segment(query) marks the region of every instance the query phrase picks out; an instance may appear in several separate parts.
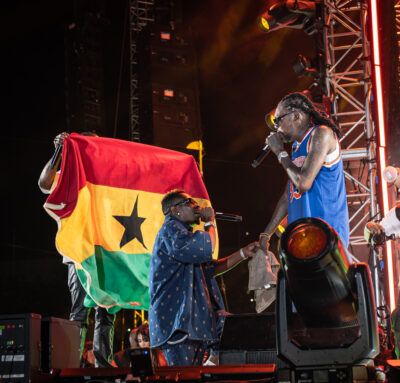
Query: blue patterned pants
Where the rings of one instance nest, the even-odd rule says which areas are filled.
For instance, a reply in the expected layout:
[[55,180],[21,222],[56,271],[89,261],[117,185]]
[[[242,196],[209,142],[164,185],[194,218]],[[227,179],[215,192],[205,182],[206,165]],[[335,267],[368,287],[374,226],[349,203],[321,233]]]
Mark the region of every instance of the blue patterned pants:
[[198,365],[202,365],[204,357],[206,350],[206,346],[204,342],[185,339],[185,340],[177,344],[171,344],[173,345],[167,343],[162,346],[162,350],[166,359],[168,366],[183,366]]

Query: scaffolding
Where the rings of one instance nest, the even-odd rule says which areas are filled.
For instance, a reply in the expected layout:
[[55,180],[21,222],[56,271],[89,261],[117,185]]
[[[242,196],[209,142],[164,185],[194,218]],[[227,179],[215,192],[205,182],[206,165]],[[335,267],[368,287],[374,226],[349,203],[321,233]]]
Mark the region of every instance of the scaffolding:
[[396,36],[398,49],[399,54],[398,57],[397,76],[398,79],[400,79],[400,2],[399,0],[395,0],[397,1],[394,1],[395,21]]
[[323,30],[325,58],[325,83],[327,95],[332,103],[331,115],[338,124],[342,132],[341,143],[343,151],[343,159],[345,163],[345,177],[347,181],[347,194],[349,209],[350,233],[350,244],[353,248],[353,252],[358,253],[354,247],[365,246],[364,252],[368,253],[362,233],[365,223],[376,217],[378,211],[374,178],[376,170],[376,155],[375,132],[371,112],[371,93],[372,89],[370,64],[369,59],[369,44],[366,32],[366,25],[367,7],[366,3],[353,0],[324,0],[324,26]]
[[130,54],[130,59],[129,63],[130,67],[130,91],[129,114],[129,124],[130,132],[129,137],[131,141],[140,142],[141,138],[139,123],[140,107],[139,98],[138,69],[137,71],[138,61],[138,51],[137,53],[138,38],[140,38],[141,32],[148,24],[154,22],[154,6],[155,0],[129,0],[129,28],[130,38],[129,42]]
[[384,289],[380,281],[379,254],[371,253],[363,236],[364,226],[368,221],[379,218],[379,211],[375,181],[377,165],[375,128],[371,110],[372,86],[370,57],[370,46],[366,30],[368,6],[367,2],[356,0],[323,0],[323,30],[325,71],[324,76],[326,91],[331,107],[331,116],[338,124],[342,133],[341,142],[344,165],[349,213],[350,233],[350,247],[356,261],[360,260],[369,263],[374,283],[376,302],[377,308],[385,305]]

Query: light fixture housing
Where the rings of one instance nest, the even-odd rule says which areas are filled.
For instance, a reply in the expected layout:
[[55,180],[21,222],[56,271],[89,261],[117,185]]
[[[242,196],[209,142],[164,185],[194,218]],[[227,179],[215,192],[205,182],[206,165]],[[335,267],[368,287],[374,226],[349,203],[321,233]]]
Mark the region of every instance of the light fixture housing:
[[337,233],[324,221],[318,218],[303,218],[290,223],[281,238],[279,253],[281,268],[277,282],[276,318],[277,344],[278,355],[295,367],[307,366],[319,366],[335,364],[351,365],[366,362],[379,354],[379,343],[376,313],[371,280],[368,265],[361,263],[349,263],[347,253]]
[[286,229],[281,239],[279,254],[282,269],[288,282],[289,292],[296,308],[306,325],[312,327],[336,327],[357,321],[356,298],[352,290],[349,275],[349,264],[345,250],[337,233],[324,221],[318,218],[302,218],[290,224]]
[[313,34],[316,30],[313,26],[315,23],[315,15],[316,5],[321,2],[319,1],[287,0],[283,1],[279,1],[270,6],[267,11],[260,16],[257,21],[260,30],[264,32],[268,32],[286,27],[297,29],[303,29],[308,34]]

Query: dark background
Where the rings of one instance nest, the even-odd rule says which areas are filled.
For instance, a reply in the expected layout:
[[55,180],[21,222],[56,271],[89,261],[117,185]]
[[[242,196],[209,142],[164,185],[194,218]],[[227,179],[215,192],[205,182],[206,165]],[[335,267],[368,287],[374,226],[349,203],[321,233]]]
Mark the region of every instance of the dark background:
[[[74,13],[70,1],[36,1],[20,0],[1,5],[2,89],[1,167],[3,180],[1,189],[2,215],[0,270],[1,314],[35,312],[46,316],[67,317],[69,313],[70,299],[66,281],[67,271],[55,249],[56,224],[45,212],[42,206],[46,198],[38,188],[37,183],[41,170],[53,152],[52,140],[58,133],[67,130],[65,98],[64,30],[73,21]],[[301,31],[285,30],[264,34],[257,29],[256,19],[267,3],[260,0],[246,0],[188,1],[184,3],[183,21],[192,26],[199,65],[199,84],[203,140],[206,150],[204,169],[205,182],[214,207],[219,211],[241,214],[245,220],[240,224],[219,222],[221,257],[258,238],[268,221],[288,178],[272,154],[257,170],[249,165],[261,148],[268,133],[264,121],[264,114],[272,109],[286,93],[306,89],[311,80],[297,78],[291,67],[298,53],[312,57],[314,53],[313,39]],[[108,104],[107,130],[112,137],[115,108],[116,86],[124,21],[127,2],[109,0],[107,8],[110,22],[104,40],[109,52],[105,65],[106,89]],[[225,276],[228,309],[234,313],[254,312],[254,305],[251,301],[252,295],[247,293],[248,273],[244,263]],[[120,117],[116,137],[127,139],[129,130],[126,115],[128,100],[128,80],[125,69],[121,97]]]

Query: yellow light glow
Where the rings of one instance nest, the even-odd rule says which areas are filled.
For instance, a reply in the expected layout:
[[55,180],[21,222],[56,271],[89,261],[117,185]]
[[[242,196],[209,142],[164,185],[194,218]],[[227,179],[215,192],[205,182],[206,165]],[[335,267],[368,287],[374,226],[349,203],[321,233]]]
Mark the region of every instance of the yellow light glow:
[[270,29],[268,21],[263,17],[261,17],[261,25],[265,30],[269,30]]
[[270,114],[269,114],[267,118],[268,118],[268,119],[272,124],[273,125],[277,124],[276,123],[276,120],[274,115]]

